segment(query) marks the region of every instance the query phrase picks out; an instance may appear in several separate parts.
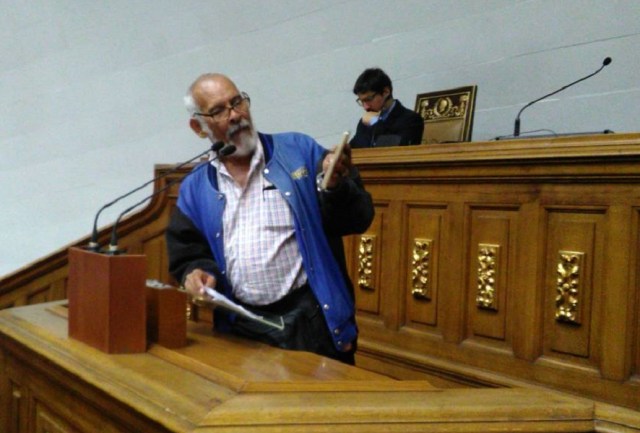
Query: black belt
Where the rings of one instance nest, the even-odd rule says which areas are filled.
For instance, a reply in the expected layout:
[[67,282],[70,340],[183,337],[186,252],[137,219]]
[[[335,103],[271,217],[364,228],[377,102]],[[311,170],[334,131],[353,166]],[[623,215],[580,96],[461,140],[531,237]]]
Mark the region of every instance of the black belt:
[[282,315],[299,306],[305,298],[313,299],[313,302],[317,302],[312,292],[309,284],[305,283],[304,285],[292,290],[279,300],[267,305],[253,305],[239,302],[239,304],[250,310],[257,310],[277,315]]

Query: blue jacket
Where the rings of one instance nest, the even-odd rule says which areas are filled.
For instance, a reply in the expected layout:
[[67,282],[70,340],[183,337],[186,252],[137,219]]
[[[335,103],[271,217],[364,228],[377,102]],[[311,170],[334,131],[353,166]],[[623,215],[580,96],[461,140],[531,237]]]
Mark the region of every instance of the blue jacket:
[[[279,190],[293,213],[296,237],[310,287],[320,304],[337,350],[356,340],[357,334],[353,293],[353,287],[346,273],[341,236],[364,232],[372,222],[374,211],[370,195],[363,188],[357,170],[334,191],[318,193],[316,175],[327,150],[310,137],[299,133],[282,133],[273,135],[259,134],[265,156],[264,177]],[[206,167],[197,167],[183,180],[177,204],[178,209],[166,231],[171,273],[180,281],[193,269],[200,268],[214,274],[217,279],[217,289],[233,300],[232,289],[225,275],[226,269],[224,254],[222,218],[226,202],[225,196],[218,191],[216,169],[209,163]],[[221,321],[216,320],[216,326],[225,330],[233,316],[224,314]]]

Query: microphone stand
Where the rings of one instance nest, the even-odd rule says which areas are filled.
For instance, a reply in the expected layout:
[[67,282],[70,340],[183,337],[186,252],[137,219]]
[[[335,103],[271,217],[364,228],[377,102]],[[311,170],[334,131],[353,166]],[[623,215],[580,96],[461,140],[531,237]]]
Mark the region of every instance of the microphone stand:
[[[184,179],[177,179],[170,182],[159,190],[154,192],[131,206],[120,213],[115,222],[112,229],[111,240],[106,253],[110,255],[116,255],[120,254],[124,251],[118,247],[117,227],[122,217],[129,212],[157,195],[165,191],[177,183]],[[223,146],[212,160],[200,165],[187,175],[188,176],[205,167],[216,159],[230,155],[235,152],[236,146],[230,144],[230,145]]]
[[[141,353],[147,350],[147,330],[153,328],[152,320],[148,322],[147,295],[147,260],[145,254],[103,254],[83,248],[71,247],[68,252],[69,272],[67,288],[68,308],[68,336],[72,338],[106,353]],[[167,189],[174,181],[139,203],[141,203]],[[223,150],[222,144],[219,154],[223,155],[234,151]],[[191,172],[192,173],[209,163],[203,163]]]
[[99,216],[103,211],[119,201],[142,189],[155,181],[175,172],[186,165],[204,156],[211,151],[217,152],[224,147],[224,142],[218,141],[205,151],[186,161],[174,167],[170,170],[156,177],[134,189],[118,197],[112,201],[102,206],[96,214],[94,220],[91,239],[87,247],[88,250],[96,252],[99,250],[97,225]]
[[546,98],[556,94],[568,88],[597,74],[612,61],[610,57],[606,57],[603,62],[600,68],[594,72],[584,77],[564,86],[557,90],[541,97],[535,100],[530,102],[520,109],[515,120],[514,125],[514,132],[513,136],[517,138],[520,134],[520,117],[523,111],[528,107]]

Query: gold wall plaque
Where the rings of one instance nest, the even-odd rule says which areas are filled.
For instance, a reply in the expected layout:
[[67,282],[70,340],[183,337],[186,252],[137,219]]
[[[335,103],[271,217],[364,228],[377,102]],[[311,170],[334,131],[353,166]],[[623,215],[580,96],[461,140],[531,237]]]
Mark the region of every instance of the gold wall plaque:
[[430,300],[432,296],[431,291],[431,272],[430,268],[431,264],[432,248],[433,241],[430,239],[415,238],[412,256],[411,270],[412,278],[412,285],[411,294],[415,299]]
[[476,298],[476,304],[478,308],[498,311],[497,280],[498,261],[500,249],[500,245],[484,244],[480,243],[478,247],[477,291]]
[[373,262],[374,264],[375,245],[376,235],[361,235],[358,251],[358,285],[360,289],[373,291],[375,290],[373,277],[374,275],[374,269]]
[[468,94],[462,93],[464,94],[450,95],[444,95],[434,100],[424,99],[420,100],[420,105],[419,114],[426,120],[431,120],[445,118],[463,118],[466,114],[470,99]]
[[581,284],[581,274],[584,268],[584,258],[585,254],[582,252],[559,251],[559,261],[557,267],[557,273],[556,296],[555,300],[556,308],[555,317],[557,321],[576,324],[580,324],[581,317],[579,308]]

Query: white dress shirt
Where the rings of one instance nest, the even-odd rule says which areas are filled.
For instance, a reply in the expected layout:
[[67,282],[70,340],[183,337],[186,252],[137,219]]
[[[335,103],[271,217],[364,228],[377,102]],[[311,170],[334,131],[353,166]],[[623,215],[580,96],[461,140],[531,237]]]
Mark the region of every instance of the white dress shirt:
[[235,182],[223,164],[218,160],[211,162],[216,166],[219,189],[226,197],[226,205],[223,217],[225,259],[227,264],[227,276],[232,286],[234,295],[243,302],[253,305],[267,305],[280,299],[293,289],[303,285],[307,279],[302,264],[302,259],[295,236],[293,217],[291,210],[279,191],[263,177],[265,163],[262,147],[259,142],[250,162],[247,185],[243,188]]

